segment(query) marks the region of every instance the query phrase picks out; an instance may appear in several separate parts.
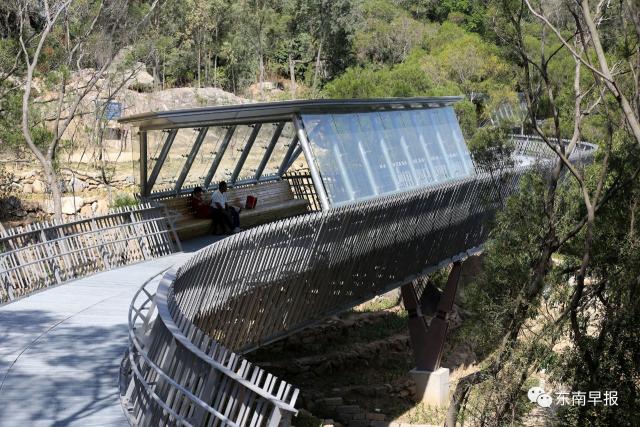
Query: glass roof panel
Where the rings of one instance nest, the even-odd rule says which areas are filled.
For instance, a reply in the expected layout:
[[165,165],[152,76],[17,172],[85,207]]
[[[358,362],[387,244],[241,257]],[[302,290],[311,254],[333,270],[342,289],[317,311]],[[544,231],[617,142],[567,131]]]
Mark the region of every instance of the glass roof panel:
[[272,176],[277,174],[291,143],[292,143],[296,133],[294,126],[291,122],[287,122],[284,127],[271,155],[266,164],[263,172],[262,177]]
[[[167,155],[162,165],[152,190],[155,191],[173,189],[188,155],[198,134],[198,129],[187,128],[178,129]],[[154,133],[153,140],[151,142],[149,152],[154,164],[148,169],[153,171],[157,162],[160,161],[161,153],[169,132]]]
[[468,176],[475,173],[471,159],[452,107],[439,108],[356,113],[352,114],[306,114],[302,116],[315,161],[318,167],[330,201],[333,206],[377,196],[432,185],[444,181]]
[[227,127],[218,126],[209,128],[196,155],[183,185],[185,187],[202,186],[215,157],[221,146],[225,135],[227,131]]
[[237,163],[245,146],[253,128],[253,126],[247,125],[238,125],[225,151],[211,183],[213,186],[222,180],[229,181],[233,173]]

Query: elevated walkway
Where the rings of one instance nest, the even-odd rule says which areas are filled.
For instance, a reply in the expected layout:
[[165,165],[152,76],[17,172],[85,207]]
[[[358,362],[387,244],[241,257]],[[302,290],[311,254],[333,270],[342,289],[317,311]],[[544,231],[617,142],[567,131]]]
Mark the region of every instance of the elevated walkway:
[[189,258],[190,252],[213,242],[210,237],[189,242],[184,252],[105,272],[42,291],[0,307],[0,421],[1,426],[129,426],[121,405],[118,384],[120,365],[128,343],[127,312],[133,296],[145,282],[150,289],[155,288],[164,270]]

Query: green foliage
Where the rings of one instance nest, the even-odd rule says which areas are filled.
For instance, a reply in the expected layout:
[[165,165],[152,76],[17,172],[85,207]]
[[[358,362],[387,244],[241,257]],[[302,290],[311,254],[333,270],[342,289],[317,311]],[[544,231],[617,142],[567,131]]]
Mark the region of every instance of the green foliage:
[[118,193],[112,201],[111,206],[113,208],[122,207],[135,206],[139,205],[139,201],[132,195],[128,193]]
[[426,28],[424,24],[412,18],[408,12],[398,7],[390,0],[366,0],[363,5],[363,11],[362,24],[354,36],[353,46],[359,63],[364,65],[369,63],[380,64],[395,64],[404,61],[414,48],[426,48],[425,37]]
[[463,325],[459,332],[461,339],[468,343],[482,357],[490,353],[498,346],[514,311],[520,291],[527,284],[530,277],[530,270],[539,255],[538,249],[544,240],[543,229],[544,219],[542,215],[545,190],[545,178],[531,171],[522,178],[519,192],[508,200],[505,209],[497,215],[490,237],[485,246],[483,261],[483,270],[480,276],[465,289],[465,308],[471,313],[471,317]]
[[509,130],[502,127],[489,126],[487,127],[479,128],[468,142],[468,146],[472,157],[475,163],[480,169],[492,172],[505,169],[513,166],[512,154],[514,149],[513,141],[509,138]]

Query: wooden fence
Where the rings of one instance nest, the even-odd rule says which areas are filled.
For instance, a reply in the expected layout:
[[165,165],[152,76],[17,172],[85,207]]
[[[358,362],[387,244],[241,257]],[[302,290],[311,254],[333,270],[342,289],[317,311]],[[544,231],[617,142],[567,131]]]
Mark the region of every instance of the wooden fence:
[[41,223],[10,229],[0,233],[0,303],[4,303],[38,290],[92,274],[129,264],[170,254],[181,249],[179,240],[172,225],[166,216],[166,207],[143,205],[130,208],[119,208],[104,216],[92,217],[65,223]]

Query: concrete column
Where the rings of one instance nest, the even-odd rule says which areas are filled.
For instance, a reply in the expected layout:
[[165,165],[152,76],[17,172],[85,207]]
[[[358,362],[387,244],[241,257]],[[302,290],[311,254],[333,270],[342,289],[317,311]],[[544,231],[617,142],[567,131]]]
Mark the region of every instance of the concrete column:
[[428,406],[439,407],[446,407],[449,401],[449,374],[450,372],[448,368],[439,368],[434,371],[414,370],[409,372],[416,385],[416,399]]

